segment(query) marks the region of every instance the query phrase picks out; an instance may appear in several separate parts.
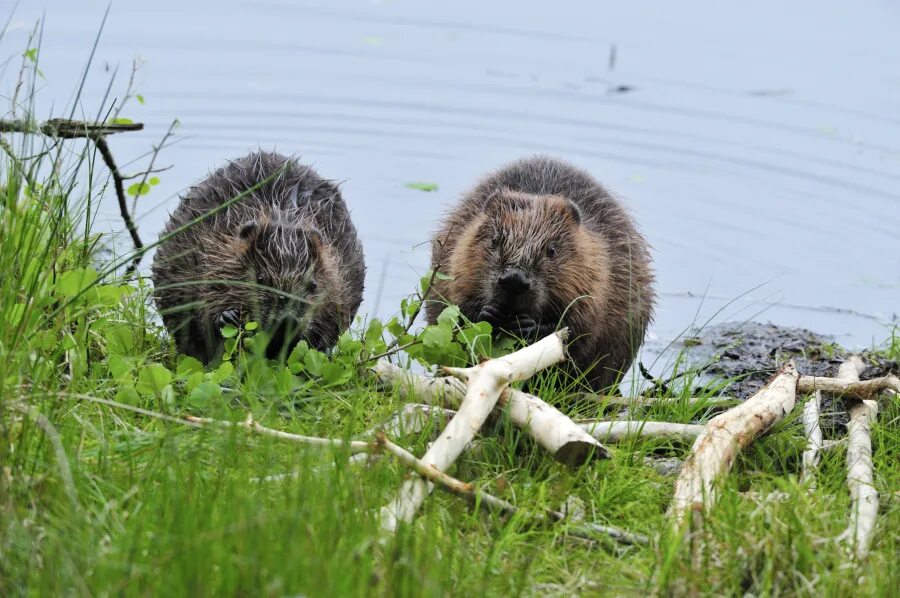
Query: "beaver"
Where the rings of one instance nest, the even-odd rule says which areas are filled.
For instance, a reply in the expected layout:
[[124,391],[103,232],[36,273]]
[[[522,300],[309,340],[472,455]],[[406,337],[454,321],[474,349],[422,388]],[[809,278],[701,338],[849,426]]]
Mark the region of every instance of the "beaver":
[[432,240],[432,269],[449,276],[434,278],[433,299],[426,304],[426,319],[434,324],[445,303],[455,304],[470,321],[487,321],[495,327],[532,341],[566,325],[570,329],[569,361],[572,373],[580,375],[595,391],[611,387],[630,366],[652,319],[655,296],[649,248],[626,209],[589,174],[558,159],[536,155],[510,164],[483,178],[446,216]]
[[249,321],[256,321],[270,336],[265,354],[273,359],[302,339],[321,351],[333,346],[340,333],[348,328],[362,300],[365,269],[363,250],[348,210],[337,185],[320,177],[311,167],[277,153],[257,152],[230,162],[187,191],[167,223],[152,266],[155,300],[165,325],[174,338],[179,351],[207,363],[221,354],[223,342],[220,332],[224,325],[240,326]]

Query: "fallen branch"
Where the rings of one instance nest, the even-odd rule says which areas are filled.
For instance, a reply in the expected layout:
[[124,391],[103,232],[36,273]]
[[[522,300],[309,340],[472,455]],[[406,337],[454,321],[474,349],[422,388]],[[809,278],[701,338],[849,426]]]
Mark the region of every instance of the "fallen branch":
[[[850,408],[850,421],[848,425],[847,469],[847,481],[851,497],[851,520],[847,529],[838,538],[847,541],[855,551],[856,558],[862,560],[867,556],[879,506],[879,495],[874,485],[874,471],[871,446],[870,425],[875,419],[877,412],[877,402],[871,400],[855,401]],[[865,366],[858,355],[852,355],[841,365],[836,379],[849,383],[857,382]]]
[[143,123],[120,123],[90,122],[66,119],[51,119],[41,123],[29,120],[15,119],[13,120],[0,120],[0,133],[40,134],[52,138],[63,139],[84,138],[93,141],[112,176],[121,216],[131,237],[135,250],[139,250],[144,247],[127,205],[122,175],[119,171],[105,138],[108,135],[124,132],[139,131],[143,129]]
[[816,391],[806,403],[803,410],[802,419],[807,443],[807,447],[802,456],[802,465],[801,482],[807,484],[811,491],[816,488],[815,471],[819,462],[823,444],[823,435],[820,423],[820,408],[822,396],[821,391]]
[[681,526],[688,512],[695,512],[701,515],[716,503],[716,482],[729,471],[740,451],[782,419],[795,407],[798,375],[793,362],[789,362],[768,384],[743,403],[713,418],[696,440],[676,482],[674,496],[668,514],[676,528]]
[[[580,465],[590,458],[608,458],[608,453],[600,443],[558,410],[535,396],[513,389],[507,389],[502,395],[497,412],[505,406],[513,423],[523,429],[543,448],[560,461],[569,464]],[[379,380],[398,389],[403,397],[451,408],[458,408],[466,392],[466,386],[454,377],[428,377],[413,373],[383,359],[375,364],[372,370]]]
[[686,404],[691,406],[715,408],[728,407],[740,403],[740,399],[732,397],[670,397],[638,396],[631,397],[613,396],[607,396],[584,393],[576,396],[576,400],[585,400],[605,406],[628,408],[640,408],[658,405],[681,405]]
[[811,393],[819,390],[830,393],[861,400],[869,400],[874,398],[879,394],[885,391],[900,393],[900,379],[895,375],[889,375],[864,381],[845,379],[841,379],[839,373],[838,377],[832,378],[809,376],[801,376],[798,382],[797,389],[798,393],[803,394]]
[[643,437],[666,438],[689,441],[696,439],[704,429],[704,425],[663,422],[619,420],[615,421],[577,421],[577,425],[598,440],[608,442],[620,442],[631,437]]
[[[562,330],[507,356],[489,360],[470,368],[444,368],[445,372],[467,382],[467,392],[456,415],[422,458],[425,464],[440,471],[446,470],[458,457],[463,449],[480,429],[499,400],[502,392],[511,382],[525,380],[541,370],[565,359],[565,346],[566,330]],[[400,521],[410,521],[431,489],[426,482],[417,478],[404,483],[397,497],[381,511],[383,529],[393,532]]]

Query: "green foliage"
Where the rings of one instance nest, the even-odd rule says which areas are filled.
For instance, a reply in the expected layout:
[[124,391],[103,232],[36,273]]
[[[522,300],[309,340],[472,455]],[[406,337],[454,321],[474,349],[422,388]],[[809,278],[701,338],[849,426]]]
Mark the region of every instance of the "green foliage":
[[414,182],[410,182],[406,184],[406,188],[427,192],[433,192],[438,190],[438,186],[436,183],[416,181]]

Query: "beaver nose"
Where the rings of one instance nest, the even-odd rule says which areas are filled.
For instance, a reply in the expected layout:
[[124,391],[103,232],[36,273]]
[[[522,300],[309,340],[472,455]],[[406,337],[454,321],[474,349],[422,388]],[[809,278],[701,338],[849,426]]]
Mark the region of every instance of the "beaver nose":
[[528,291],[530,287],[530,282],[522,270],[515,269],[504,272],[498,279],[498,286],[504,291],[510,294],[519,294]]

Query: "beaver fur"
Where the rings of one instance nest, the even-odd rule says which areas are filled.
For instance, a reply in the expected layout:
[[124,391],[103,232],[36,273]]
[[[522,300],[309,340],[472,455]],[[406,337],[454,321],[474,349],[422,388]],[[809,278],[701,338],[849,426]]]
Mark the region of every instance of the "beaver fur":
[[626,209],[587,173],[555,158],[536,156],[512,163],[483,178],[447,215],[432,239],[432,268],[450,276],[435,279],[433,300],[426,305],[426,318],[433,324],[446,302],[459,306],[463,315],[473,321],[484,321],[531,341],[565,325],[571,330],[570,363],[595,390],[609,387],[630,367],[652,318],[655,296],[649,249]]
[[365,268],[362,247],[338,187],[294,159],[274,153],[257,152],[231,162],[189,190],[171,216],[161,236],[172,235],[159,245],[152,267],[155,300],[167,328],[174,337],[179,351],[207,362],[216,358],[222,348],[221,328],[227,324],[238,326],[254,320],[271,335],[266,354],[273,358],[302,338],[321,351],[332,346],[341,332],[348,328],[362,300]]

